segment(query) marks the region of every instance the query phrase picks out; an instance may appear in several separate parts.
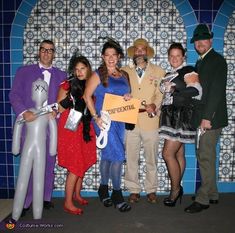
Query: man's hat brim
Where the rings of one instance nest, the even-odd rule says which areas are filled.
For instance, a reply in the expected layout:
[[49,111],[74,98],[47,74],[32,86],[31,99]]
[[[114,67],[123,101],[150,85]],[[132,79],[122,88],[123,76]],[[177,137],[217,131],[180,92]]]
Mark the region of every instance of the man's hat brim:
[[154,55],[154,50],[153,48],[149,46],[148,42],[144,39],[140,38],[140,39],[135,40],[133,44],[133,46],[131,46],[127,49],[127,53],[128,57],[133,58],[134,54],[135,47],[139,45],[141,45],[145,46],[147,50],[147,54],[146,54],[148,58],[152,58]]
[[210,33],[212,34],[205,33],[201,34],[197,34],[193,36],[193,37],[190,41],[190,43],[194,43],[196,41],[201,40],[205,40],[213,38],[213,32]]

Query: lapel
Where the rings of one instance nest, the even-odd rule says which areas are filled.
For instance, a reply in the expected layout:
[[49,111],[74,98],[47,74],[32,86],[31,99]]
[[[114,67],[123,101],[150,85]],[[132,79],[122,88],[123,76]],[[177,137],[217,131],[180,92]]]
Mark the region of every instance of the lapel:
[[131,70],[131,75],[130,76],[132,80],[131,81],[133,84],[138,85],[139,85],[139,80],[137,79],[139,79],[138,75],[136,71],[136,67],[133,67]]
[[56,79],[55,70],[53,66],[51,74],[49,87],[48,94],[48,103],[50,104],[54,101],[56,92]]

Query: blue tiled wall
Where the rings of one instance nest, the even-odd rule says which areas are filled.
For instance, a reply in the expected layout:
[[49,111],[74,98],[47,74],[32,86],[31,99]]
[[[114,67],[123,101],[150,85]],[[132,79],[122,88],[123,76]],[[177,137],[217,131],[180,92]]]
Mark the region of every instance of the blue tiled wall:
[[11,152],[12,119],[11,114],[11,108],[8,97],[9,92],[11,88],[11,82],[10,61],[11,63],[10,54],[10,39],[11,25],[21,1],[22,0],[14,0],[10,1],[1,1],[0,10],[0,22],[1,26],[0,35],[0,91],[1,94],[0,99],[0,198],[9,198],[13,197],[14,193],[14,175],[13,158]]

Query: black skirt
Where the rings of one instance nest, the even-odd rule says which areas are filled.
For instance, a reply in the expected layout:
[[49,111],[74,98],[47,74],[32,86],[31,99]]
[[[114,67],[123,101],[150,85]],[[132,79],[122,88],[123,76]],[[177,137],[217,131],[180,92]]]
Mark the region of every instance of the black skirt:
[[163,106],[161,110],[160,123],[160,128],[159,132],[160,138],[168,139],[171,140],[175,141],[179,141],[183,143],[194,143],[195,141],[196,130],[192,127],[191,121],[193,113],[193,106],[189,105],[190,106],[178,107],[171,105],[166,105],[168,106]]

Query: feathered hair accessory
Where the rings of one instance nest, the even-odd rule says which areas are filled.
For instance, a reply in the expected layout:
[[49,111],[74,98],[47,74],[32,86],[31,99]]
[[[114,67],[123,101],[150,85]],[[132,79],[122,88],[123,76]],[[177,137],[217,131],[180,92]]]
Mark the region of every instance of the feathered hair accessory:
[[124,57],[124,53],[122,48],[118,41],[117,42],[114,38],[110,37],[100,37],[102,36],[98,37],[98,41],[101,40],[105,41],[104,42],[104,43],[102,51],[102,55],[103,53],[104,52],[106,48],[112,48],[116,49],[116,50],[122,59]]
[[73,53],[72,57],[71,57],[69,62],[67,71],[69,75],[69,76],[73,76],[74,74],[74,68],[77,61],[77,58],[82,56],[82,55],[79,49],[77,47]]

